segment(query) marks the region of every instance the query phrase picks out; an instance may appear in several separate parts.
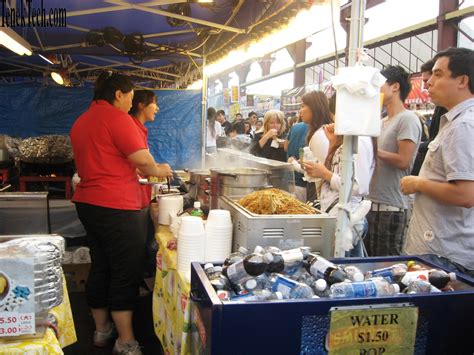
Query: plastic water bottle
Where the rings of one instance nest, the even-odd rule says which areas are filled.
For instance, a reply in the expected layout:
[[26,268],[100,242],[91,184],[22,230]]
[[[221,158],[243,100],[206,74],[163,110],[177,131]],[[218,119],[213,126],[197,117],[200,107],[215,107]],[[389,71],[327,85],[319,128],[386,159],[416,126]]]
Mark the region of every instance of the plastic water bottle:
[[264,255],[253,253],[244,258],[230,265],[223,268],[223,273],[228,278],[232,285],[243,285],[247,281],[251,279],[264,273],[266,269],[268,264],[274,259],[271,253],[265,253]]
[[243,259],[245,256],[249,255],[249,250],[246,248],[242,246],[241,245],[238,249],[238,251],[230,254],[226,259],[223,264],[223,267],[225,267],[233,264],[238,261]]
[[370,271],[366,273],[365,278],[368,279],[374,277],[382,277],[386,279],[390,282],[396,281],[403,277],[406,273],[408,269],[408,266],[402,263],[391,265],[391,266]]
[[195,201],[193,207],[193,209],[188,213],[192,216],[203,218],[204,217],[204,213],[202,209],[201,210],[201,205],[199,201]]
[[274,259],[272,263],[270,263],[267,271],[271,273],[280,273],[284,272],[291,275],[295,273],[300,266],[302,261],[311,253],[311,247],[298,247],[300,248],[295,248],[278,252],[272,252]]
[[277,292],[277,291],[282,293],[284,299],[304,299],[311,298],[315,295],[311,288],[307,285],[296,281],[286,277],[282,275],[278,275],[275,280],[272,287],[272,292]]
[[400,290],[399,286],[396,284],[392,284],[383,278],[373,278],[375,279],[359,282],[344,282],[338,283],[331,285],[330,290],[330,297],[336,298],[340,298],[344,297],[349,298],[377,297],[382,296],[388,296],[397,294]]
[[364,275],[358,267],[350,265],[346,266],[344,266],[343,269],[346,274],[348,279],[354,282],[359,282],[364,280]]
[[319,255],[310,254],[307,258],[304,264],[307,271],[314,277],[318,279],[321,278],[325,279],[328,284],[332,284],[344,281],[347,277],[346,272],[333,263]]

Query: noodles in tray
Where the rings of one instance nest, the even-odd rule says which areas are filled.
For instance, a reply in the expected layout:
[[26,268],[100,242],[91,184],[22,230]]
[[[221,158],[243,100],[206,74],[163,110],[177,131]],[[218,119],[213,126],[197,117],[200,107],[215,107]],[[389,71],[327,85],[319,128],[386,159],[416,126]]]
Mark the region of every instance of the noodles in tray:
[[286,192],[275,188],[271,188],[269,189],[256,191],[240,199],[238,202],[241,206],[256,214],[267,215],[272,215],[276,214],[280,215],[289,214],[315,214],[318,212],[311,207],[301,202]]

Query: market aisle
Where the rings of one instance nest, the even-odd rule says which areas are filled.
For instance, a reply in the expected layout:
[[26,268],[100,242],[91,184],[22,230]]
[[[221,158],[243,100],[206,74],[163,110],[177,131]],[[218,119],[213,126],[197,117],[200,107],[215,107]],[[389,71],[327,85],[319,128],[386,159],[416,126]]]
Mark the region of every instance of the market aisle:
[[[98,355],[108,355],[112,353],[112,345],[104,349],[99,349],[93,346],[92,341],[92,336],[94,329],[94,324],[86,300],[86,296],[84,292],[73,292],[69,294],[75,325],[78,342],[64,349],[65,355],[81,355],[85,354]],[[161,345],[154,333],[151,304],[151,294],[144,297],[140,297],[140,301],[134,313],[134,327],[137,339],[143,347],[142,351],[145,354],[162,355]]]

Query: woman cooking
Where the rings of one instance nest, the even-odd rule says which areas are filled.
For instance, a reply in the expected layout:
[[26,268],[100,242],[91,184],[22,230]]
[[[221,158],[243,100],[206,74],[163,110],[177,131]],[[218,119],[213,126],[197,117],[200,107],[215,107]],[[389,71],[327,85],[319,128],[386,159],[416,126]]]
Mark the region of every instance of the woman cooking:
[[[81,180],[77,187],[72,200],[76,205],[78,215],[86,230],[92,260],[90,272],[86,287],[88,303],[91,309],[96,328],[94,335],[94,346],[105,346],[114,338],[114,324],[119,335],[112,350],[117,354],[141,354],[140,348],[135,339],[132,326],[132,313],[138,294],[139,285],[142,279],[146,226],[146,209],[142,208],[142,192],[137,177],[137,170],[144,176],[172,176],[172,171],[168,164],[157,165],[149,151],[138,128],[128,113],[132,105],[133,94],[133,83],[126,75],[104,71],[98,78],[95,84],[93,101],[89,109],[76,120],[70,132],[77,170]],[[109,310],[113,321],[109,319]]]

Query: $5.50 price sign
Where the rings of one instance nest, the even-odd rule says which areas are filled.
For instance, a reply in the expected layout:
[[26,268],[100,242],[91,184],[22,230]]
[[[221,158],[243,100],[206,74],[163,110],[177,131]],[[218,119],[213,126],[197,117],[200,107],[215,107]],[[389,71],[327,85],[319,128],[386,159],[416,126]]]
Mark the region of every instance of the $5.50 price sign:
[[360,355],[405,354],[409,354],[413,353],[415,343],[417,322],[418,318],[418,307],[399,305],[376,305],[378,306],[371,306],[340,307],[336,309],[332,309],[330,313],[331,317],[328,343],[330,355],[342,355],[355,354]]
[[35,332],[35,318],[34,313],[3,312],[0,312],[0,337],[17,336],[27,334],[31,334]]

